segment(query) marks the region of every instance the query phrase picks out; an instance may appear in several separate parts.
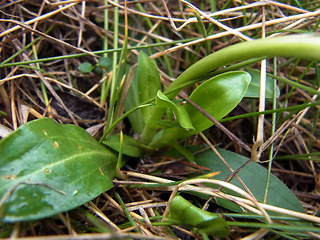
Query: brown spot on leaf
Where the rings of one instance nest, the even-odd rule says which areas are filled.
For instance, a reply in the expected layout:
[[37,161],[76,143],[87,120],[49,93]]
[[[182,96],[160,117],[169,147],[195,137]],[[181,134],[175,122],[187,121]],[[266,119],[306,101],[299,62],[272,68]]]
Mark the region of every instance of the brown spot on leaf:
[[54,141],[53,146],[56,148],[60,147],[59,146],[58,142],[56,141]]

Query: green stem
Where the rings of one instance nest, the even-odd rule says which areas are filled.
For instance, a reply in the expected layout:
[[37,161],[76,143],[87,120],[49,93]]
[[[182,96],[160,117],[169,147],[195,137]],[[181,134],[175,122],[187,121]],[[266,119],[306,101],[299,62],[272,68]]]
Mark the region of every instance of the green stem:
[[166,111],[160,108],[156,108],[150,116],[150,117],[143,130],[140,136],[140,143],[145,145],[149,145],[157,131],[157,127],[153,127],[155,122],[160,120],[165,112]]
[[[128,210],[125,205],[119,194],[114,190],[115,191],[113,191],[120,205],[126,216],[131,224],[131,226],[137,226]],[[140,229],[139,228],[135,228],[135,230],[137,233],[141,233]]]
[[[279,81],[287,84],[293,87],[294,88],[298,88],[307,92],[310,94],[320,94],[320,90],[317,90],[313,88],[306,86],[300,83],[274,74],[268,73],[267,72],[267,76],[271,77]],[[259,61],[263,59],[264,58],[257,58],[248,60],[244,61],[238,64],[234,64],[230,66],[214,72],[211,74],[206,75],[207,79],[208,79],[219,74],[230,71],[237,70],[241,68],[245,67]],[[259,72],[259,71],[252,68],[245,68],[245,70],[250,69],[250,71],[254,71]],[[312,62],[313,64],[315,63],[313,62]]]
[[118,119],[113,122],[112,123],[104,132],[102,137],[100,138],[99,142],[101,143],[106,137],[113,129],[113,128],[125,118],[127,117],[132,113],[139,109],[144,107],[148,107],[153,105],[155,104],[143,104],[145,105],[140,105],[128,111],[124,114],[119,117]]
[[275,79],[283,83],[285,83],[293,87],[294,88],[298,88],[307,92],[310,94],[320,94],[320,90],[317,90],[312,88],[299,83],[300,82],[296,82],[283,77],[278,76],[273,74],[269,74],[268,72],[267,76],[273,77]]
[[280,108],[269,110],[268,110],[261,112],[257,112],[244,114],[226,118],[220,120],[220,122],[225,122],[227,121],[239,119],[248,117],[257,116],[261,114],[268,114],[286,112],[284,111],[293,112],[297,112],[305,108],[309,107],[313,107],[319,105],[320,105],[320,101],[317,102],[301,104],[296,106],[291,106],[284,108]]
[[[109,89],[107,85],[108,82],[107,79],[102,83],[101,88],[101,93],[100,102],[103,106],[105,104],[107,97]],[[108,22],[109,16],[109,12],[107,7],[104,11],[104,28],[107,32],[109,29],[109,20]],[[107,35],[106,35],[103,41],[103,49],[106,50],[108,49],[108,39]],[[103,54],[103,57],[107,58],[108,57],[108,53],[107,52]],[[104,3],[105,6],[109,3],[105,0]],[[103,77],[105,77],[105,74],[103,74]]]
[[[185,71],[167,88],[166,93],[174,88],[179,88],[181,91],[180,85],[193,80],[210,73],[210,72],[227,65],[253,58],[262,57],[273,57],[277,56],[286,57],[293,57],[320,60],[320,37],[316,34],[301,34],[299,35],[293,35],[281,37],[268,38],[244,42],[227,47],[216,52],[202,59],[194,64]],[[178,91],[168,94],[171,99],[179,93]],[[193,81],[194,84],[197,81]]]
[[[41,89],[43,96],[44,101],[46,105],[47,107],[49,103],[49,100],[46,88],[44,83],[42,82],[44,81],[40,81],[40,82]],[[36,46],[34,45],[32,45],[34,59],[38,59],[38,55],[36,50]],[[36,67],[39,69],[40,69],[40,65],[39,63],[35,63]]]
[[[8,62],[12,59],[17,55],[21,53],[22,52],[18,52],[12,56],[4,61],[0,63],[0,67],[3,67],[18,66],[32,63],[36,63],[41,62],[41,63],[60,60],[73,58],[86,56],[89,54],[87,53],[80,53],[67,55],[44,58],[41,58],[37,60],[32,60],[20,62]],[[169,42],[152,43],[154,44],[143,45],[128,47],[128,50],[133,50],[137,49],[138,50],[142,49],[151,48],[162,46],[173,45],[180,43],[185,43],[194,41],[200,38],[191,38],[189,39],[178,40]],[[96,51],[92,51],[92,54],[99,55],[107,53],[120,52],[122,51],[122,48],[115,48],[111,49],[101,50]],[[31,46],[32,44],[31,43],[27,46]],[[21,50],[24,51],[25,48]]]

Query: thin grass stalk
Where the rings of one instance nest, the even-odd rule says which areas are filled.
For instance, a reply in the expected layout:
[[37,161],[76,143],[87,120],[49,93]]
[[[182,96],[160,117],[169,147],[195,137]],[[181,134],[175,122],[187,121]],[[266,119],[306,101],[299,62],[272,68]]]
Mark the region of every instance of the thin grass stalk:
[[[43,36],[39,36],[39,37],[34,39],[28,44],[21,49],[15,53],[13,55],[2,62],[1,62],[0,66],[1,65],[5,64],[9,62],[15,58],[23,52],[27,50],[27,49],[31,47],[37,42],[43,38]],[[37,59],[35,63],[40,61],[39,60],[39,59]],[[46,34],[49,32],[45,32]],[[20,62],[21,64],[23,63],[21,62]]]
[[[109,89],[107,86],[108,82],[105,80],[104,82],[103,80],[101,87],[101,91],[100,102],[102,106],[105,104],[109,90]],[[109,11],[107,7],[104,11],[104,28],[107,32],[109,29]],[[108,36],[106,35],[103,40],[103,49],[106,50],[108,49]],[[103,53],[103,57],[107,58],[108,56],[108,52],[104,52],[106,53]],[[107,0],[104,1],[104,6],[107,6],[108,4]],[[103,77],[105,77],[105,73],[103,73]]]
[[115,114],[112,120],[113,122],[115,118],[117,118],[121,113],[118,111],[123,107],[119,105],[123,102],[121,102],[121,97],[123,88],[126,78],[126,69],[128,53],[128,25],[127,6],[127,1],[125,0],[125,32],[123,45],[119,60],[119,67],[118,67],[116,79],[120,79],[121,75],[122,79],[119,85],[116,96],[115,98],[117,103],[115,107]]
[[[116,101],[116,92],[118,84],[118,82],[117,75],[118,77],[117,71],[119,71],[120,65],[122,63],[119,63],[119,67],[117,69],[118,53],[119,52],[113,52],[112,76],[110,92],[110,100],[108,108],[108,112],[106,126],[110,126],[112,122],[112,120],[114,113],[114,109]],[[113,46],[116,50],[118,47],[118,40],[119,20],[118,7],[114,7],[114,30],[113,34],[114,40],[113,42],[114,46]],[[118,0],[114,1],[118,4]]]
[[[137,226],[137,225],[133,219],[130,213],[124,203],[120,195],[115,191],[113,191],[123,211],[131,224],[131,226]],[[141,233],[140,229],[139,228],[135,228],[135,230],[137,233]]]
[[106,137],[113,129],[117,124],[118,124],[124,119],[134,112],[141,108],[152,106],[155,104],[143,104],[145,105],[140,105],[128,111],[122,115],[117,119],[113,122],[112,123],[104,132],[102,136],[99,141],[101,143]]
[[[290,68],[290,72],[288,73],[287,77],[289,80],[292,76],[294,72],[299,64],[301,59],[299,58],[300,59],[296,59],[293,67]],[[294,87],[293,89],[292,87],[286,95],[284,100],[282,101],[286,104],[294,91]]]
[[[41,80],[40,82],[41,90],[44,100],[46,106],[48,106],[49,102],[47,91],[47,90],[43,82]],[[32,48],[34,59],[38,59],[38,57],[36,47],[35,45],[32,45]],[[35,63],[36,68],[41,69],[39,63]]]
[[[267,199],[268,190],[270,181],[272,165],[273,160],[274,156],[274,142],[272,142],[270,146],[269,161],[268,165],[268,169],[266,183],[265,193],[263,202],[266,203]],[[277,107],[277,99],[275,94],[276,92],[277,87],[277,83],[276,79],[273,79],[273,97],[272,108],[274,111]],[[277,113],[275,112],[273,113],[272,114],[272,121],[271,132],[271,136],[275,133],[276,129],[276,123]],[[273,60],[274,71],[274,75],[278,74],[277,73],[277,59],[276,56]]]
[[[317,125],[319,120],[320,114],[320,110],[318,107],[315,111],[313,123],[311,128],[310,132],[314,137],[316,132],[317,128]],[[320,75],[319,71],[318,62],[315,62],[315,65],[316,79],[314,83],[314,85],[320,86]],[[308,147],[310,152],[312,152],[312,145],[314,141],[311,137],[308,143]]]
[[[23,52],[22,48],[21,50],[9,58],[9,60],[7,59],[1,63],[0,64],[0,68],[6,67],[17,66],[33,63],[39,63],[37,62],[43,63],[53,61],[62,60],[66,59],[83,57],[89,55],[86,53],[79,53],[67,55],[51,57],[43,58],[41,58],[37,60],[33,60],[13,62],[8,63],[12,58],[16,57],[16,54]],[[140,50],[149,48],[153,48],[161,46],[172,45],[193,41],[200,38],[197,37],[195,38],[185,39],[168,42],[153,43],[151,44],[143,45],[128,47],[128,50]],[[101,55],[106,53],[121,52],[123,48],[116,48],[118,49],[113,48],[113,49],[100,50],[96,51],[92,51],[92,54],[97,55]],[[31,46],[32,44],[31,43],[26,46]]]

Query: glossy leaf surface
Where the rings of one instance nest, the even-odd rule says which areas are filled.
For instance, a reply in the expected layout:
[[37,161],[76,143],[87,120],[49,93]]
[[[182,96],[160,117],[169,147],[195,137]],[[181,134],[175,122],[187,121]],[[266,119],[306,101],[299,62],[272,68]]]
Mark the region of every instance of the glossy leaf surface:
[[183,225],[189,225],[197,227],[198,231],[200,232],[202,231],[208,234],[218,237],[225,237],[230,234],[228,225],[224,219],[217,214],[205,211],[195,206],[180,196],[175,196],[171,203],[169,215],[170,219],[174,220]]
[[[194,90],[190,96],[190,100],[191,100],[197,104],[206,111],[217,120],[220,120],[236,107],[242,99],[246,91],[252,77],[246,72],[237,71],[235,72],[229,72],[216,76],[200,85],[199,87]],[[188,113],[191,117],[191,120],[195,128],[195,132],[191,134],[194,134],[200,132],[208,128],[214,124],[209,120],[193,106],[189,103],[185,103],[185,107]]]
[[112,153],[101,145],[83,129],[74,125],[67,125],[59,124],[48,118],[32,121],[22,126],[0,142],[0,194],[3,202],[0,211],[2,221],[9,222],[32,220],[50,216],[55,214],[73,209],[87,202],[113,186],[112,179],[115,173],[117,157]]
[[194,128],[192,124],[189,116],[187,112],[183,106],[178,103],[174,103],[165,95],[160,91],[158,91],[156,99],[157,106],[164,108],[169,108],[174,112],[178,122],[179,122],[180,126],[187,130],[194,130]]

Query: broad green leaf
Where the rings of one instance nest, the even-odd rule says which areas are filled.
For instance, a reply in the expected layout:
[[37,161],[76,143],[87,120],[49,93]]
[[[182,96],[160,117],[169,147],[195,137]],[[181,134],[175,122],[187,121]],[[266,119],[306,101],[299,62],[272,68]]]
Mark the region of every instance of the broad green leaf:
[[[270,178],[267,199],[266,203],[275,206],[299,212],[304,212],[304,210],[297,198],[285,184],[274,175],[272,174]],[[239,171],[238,175],[244,182],[258,201],[263,202],[265,193],[267,174],[267,170],[256,162],[251,161],[249,164]],[[209,168],[213,171],[221,171],[221,173],[213,178],[223,180],[231,173],[231,172],[218,156],[210,150],[205,151],[195,155],[195,162],[198,164]],[[222,149],[218,149],[223,158],[228,162],[231,167],[235,170],[242,166],[242,165],[250,159],[238,154]],[[242,213],[243,211],[239,206],[230,202],[230,201],[219,199],[218,203],[231,210]],[[243,189],[244,189],[238,180],[234,177],[231,182],[233,184]]]
[[112,153],[100,144],[83,129],[74,125],[67,125],[59,124],[49,118],[32,121],[22,126],[0,142],[0,197],[2,195],[0,211],[1,220],[5,222],[14,222],[39,219],[73,209],[87,202],[113,186],[112,179],[115,173],[117,157]]
[[88,62],[83,62],[85,63],[81,63],[78,67],[78,70],[82,72],[83,73],[90,73],[93,69],[93,68],[92,64]]
[[[138,91],[138,85],[137,72],[136,70],[128,92],[128,93],[125,100],[125,104],[124,107],[125,111],[128,111],[139,105],[140,103]],[[129,115],[128,118],[131,124],[134,133],[140,133],[143,129],[144,125],[143,115],[142,117],[141,109],[138,109],[138,110]]]
[[[260,94],[260,71],[252,69],[248,69],[247,71],[251,76],[252,78],[244,97],[251,98],[259,98]],[[273,99],[274,92],[273,81],[274,81],[272,77],[267,76],[266,80],[266,84],[265,95],[266,99]],[[280,93],[280,91],[278,87],[276,87],[275,96],[277,98],[279,97]]]
[[164,108],[169,108],[174,112],[178,122],[179,122],[180,126],[187,130],[194,130],[194,128],[192,124],[189,116],[187,112],[183,106],[178,103],[174,103],[165,95],[160,91],[157,92],[156,102],[157,106]]
[[[137,140],[136,140],[131,137],[127,135],[123,135],[123,145],[122,154],[132,157],[137,158],[141,157],[143,154],[142,150],[138,147]],[[118,134],[114,134],[110,136],[105,140],[101,142],[114,150],[119,152],[120,148],[120,135]]]
[[[251,77],[248,73],[239,71],[229,72],[216,76],[200,85],[199,87],[194,90],[190,96],[190,100],[191,100],[197,104],[206,111],[217,120],[221,119],[234,109],[239,103],[242,99],[246,91],[251,79]],[[202,131],[208,128],[214,124],[209,120],[201,113],[194,107],[190,103],[186,103],[185,107],[188,113],[195,128],[195,132],[191,133],[192,135]]]
[[[138,91],[140,103],[143,103],[153,98],[157,95],[158,90],[161,90],[160,76],[155,64],[145,53],[141,51],[139,55],[138,62],[137,74],[138,82]],[[153,106],[155,107],[150,107],[141,109],[141,111],[145,122],[147,125],[149,121],[154,115],[153,110],[159,107]]]
[[[246,91],[251,79],[250,74],[240,71],[233,72],[229,72],[218,75],[208,80],[195,89],[189,98],[217,120],[221,119],[236,107],[242,99]],[[165,129],[162,133],[158,133],[157,139],[153,142],[151,146],[158,147],[169,144],[178,139],[183,139],[187,137],[198,133],[208,128],[214,124],[209,120],[199,111],[188,102],[184,106],[190,118],[195,130],[187,131],[180,129]]]
[[217,214],[206,211],[199,208],[193,205],[189,202],[180,196],[175,196],[172,201],[170,207],[169,215],[169,219],[176,221],[180,224],[185,225],[189,225],[197,227],[199,232],[203,231],[208,234],[218,237],[227,237],[230,233],[229,228],[225,220]]

